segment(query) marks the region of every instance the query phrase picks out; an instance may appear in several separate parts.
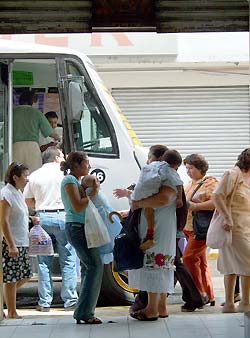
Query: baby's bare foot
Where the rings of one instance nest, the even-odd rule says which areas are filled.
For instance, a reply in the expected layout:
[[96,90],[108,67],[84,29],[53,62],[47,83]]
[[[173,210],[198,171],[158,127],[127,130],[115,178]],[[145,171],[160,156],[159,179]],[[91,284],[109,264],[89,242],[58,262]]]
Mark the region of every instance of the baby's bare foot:
[[155,241],[152,239],[150,239],[146,240],[144,243],[143,241],[139,247],[142,251],[144,251],[154,246],[155,245]]

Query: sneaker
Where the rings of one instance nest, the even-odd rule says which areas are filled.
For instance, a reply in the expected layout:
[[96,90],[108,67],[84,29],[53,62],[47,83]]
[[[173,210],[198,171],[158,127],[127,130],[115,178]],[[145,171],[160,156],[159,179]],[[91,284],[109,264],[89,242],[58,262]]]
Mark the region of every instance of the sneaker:
[[38,305],[37,304],[36,309],[37,311],[44,312],[49,312],[50,311],[50,307],[45,307]]
[[72,305],[67,307],[64,307],[64,311],[74,311],[76,307],[76,303]]

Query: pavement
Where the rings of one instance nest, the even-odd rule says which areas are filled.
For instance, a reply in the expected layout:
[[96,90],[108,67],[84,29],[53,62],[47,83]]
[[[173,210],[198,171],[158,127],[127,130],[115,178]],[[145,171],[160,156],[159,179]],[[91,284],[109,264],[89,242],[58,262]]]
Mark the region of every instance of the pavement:
[[129,317],[128,312],[128,307],[98,307],[95,314],[104,321],[102,325],[76,325],[72,315],[72,311],[66,312],[61,308],[52,308],[49,313],[44,313],[38,312],[33,309],[19,309],[18,313],[24,318],[16,320],[3,320],[0,324],[0,337],[9,338],[25,338],[29,337],[38,338],[65,338],[70,337],[74,338],[78,337],[85,338],[167,338],[241,338],[245,337],[244,322],[245,321],[244,314],[239,313],[231,314],[222,314],[220,303],[224,300],[223,277],[216,271],[216,257],[209,259],[209,263],[212,273],[212,277],[216,299],[216,305],[213,307],[206,305],[204,309],[198,310],[192,313],[182,313],[179,308],[183,303],[181,299],[181,287],[177,284],[175,294],[168,298],[168,304],[169,317],[152,322],[142,322]]

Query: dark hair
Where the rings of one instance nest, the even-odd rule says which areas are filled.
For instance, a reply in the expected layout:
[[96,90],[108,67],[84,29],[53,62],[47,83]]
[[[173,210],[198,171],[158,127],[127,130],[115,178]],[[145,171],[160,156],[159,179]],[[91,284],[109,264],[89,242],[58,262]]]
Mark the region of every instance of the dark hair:
[[170,150],[165,151],[162,157],[162,160],[167,162],[170,165],[181,165],[182,161],[182,158],[179,152],[176,150],[168,149]]
[[199,154],[193,154],[186,156],[186,157],[183,162],[186,166],[186,164],[192,165],[199,170],[200,170],[202,175],[205,175],[209,167],[208,163],[203,155]]
[[237,159],[236,166],[237,166],[241,169],[245,170],[249,170],[250,168],[250,148],[247,148],[241,152]]
[[168,148],[166,146],[162,145],[155,145],[151,146],[149,150],[152,154],[153,155],[158,159],[164,154],[164,152],[168,150]]
[[14,180],[13,177],[15,175],[19,177],[21,177],[21,176],[24,172],[28,170],[28,167],[25,165],[21,163],[16,162],[12,162],[9,166],[5,175],[5,184],[9,183],[15,187],[16,185]]
[[22,105],[29,104],[27,105],[32,105],[34,101],[34,93],[28,90],[25,90],[20,96],[19,100],[19,104]]
[[67,157],[66,160],[67,161],[62,161],[60,164],[61,169],[64,173],[64,175],[67,175],[69,169],[71,172],[75,167],[76,163],[78,166],[83,160],[87,160],[87,153],[86,153],[83,151],[76,151],[74,152],[70,152]]
[[57,156],[60,156],[60,150],[56,147],[49,147],[43,152],[42,157],[43,164],[46,163],[54,162]]
[[52,118],[57,118],[58,120],[58,116],[56,112],[54,111],[48,111],[45,115],[45,116],[47,119]]

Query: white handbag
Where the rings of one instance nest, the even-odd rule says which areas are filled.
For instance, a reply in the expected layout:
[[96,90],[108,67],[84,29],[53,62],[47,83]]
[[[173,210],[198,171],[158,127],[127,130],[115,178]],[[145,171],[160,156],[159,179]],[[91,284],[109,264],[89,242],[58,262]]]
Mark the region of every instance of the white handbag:
[[[224,222],[224,217],[215,209],[214,213],[209,226],[207,234],[206,243],[207,246],[214,249],[221,249],[221,248],[232,244],[232,231],[226,231],[224,228],[225,220]],[[239,179],[239,174],[236,180],[234,187],[230,197],[230,199],[227,205],[227,207],[231,212],[231,207],[232,201],[238,185]]]
[[226,246],[231,245],[232,241],[232,231],[226,231],[224,228],[224,217],[216,210],[215,210],[207,232],[206,245],[211,248],[215,249],[219,249]]

